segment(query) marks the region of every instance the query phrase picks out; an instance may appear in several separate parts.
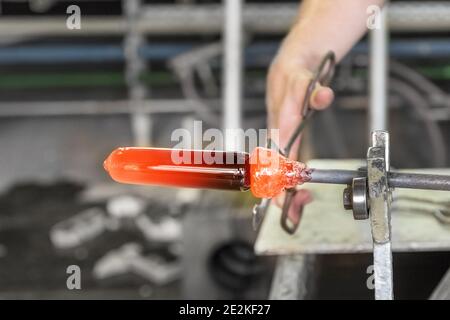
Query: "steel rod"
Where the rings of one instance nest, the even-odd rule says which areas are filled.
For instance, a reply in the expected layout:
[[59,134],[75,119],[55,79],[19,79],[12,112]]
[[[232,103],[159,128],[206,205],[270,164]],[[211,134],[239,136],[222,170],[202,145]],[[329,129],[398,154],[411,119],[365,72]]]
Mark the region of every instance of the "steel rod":
[[[138,23],[138,27],[141,32],[157,35],[166,34],[216,34],[222,31],[223,11],[222,5],[218,4],[210,5],[145,5]],[[83,17],[82,29],[75,32],[66,28],[61,27],[65,22],[65,16],[21,17],[2,16],[0,20],[0,36],[9,37],[38,36],[58,36],[118,35],[127,32],[123,17],[118,16],[91,16]],[[388,19],[390,31],[411,32],[448,31],[450,26],[450,4],[446,1],[405,1],[391,3],[389,6]],[[291,26],[297,15],[299,5],[295,3],[278,3],[274,4],[256,3],[245,4],[243,10],[243,21],[247,31],[254,33],[285,33]]]
[[[223,37],[224,53],[223,61],[224,69],[222,70],[223,76],[223,97],[224,101],[223,110],[223,126],[226,133],[228,129],[236,130],[242,127],[242,78],[243,72],[242,68],[243,42],[242,9],[243,3],[239,0],[226,0],[224,3],[225,9],[225,13]],[[227,151],[241,151],[243,147],[243,141],[239,141],[239,136],[231,132],[225,134],[225,146]]]
[[[450,191],[450,176],[446,175],[426,174],[407,173],[395,172],[388,172],[389,185],[392,187],[402,188]],[[348,185],[352,183],[353,178],[366,176],[365,171],[349,170],[338,170],[316,169],[312,169],[310,183],[344,184]]]
[[340,170],[318,169],[312,169],[310,183],[317,183],[338,184],[342,184],[351,185],[353,178],[359,177],[361,176],[365,176],[365,173],[351,170]]
[[369,96],[369,128],[370,132],[377,130],[388,130],[388,124],[387,90],[388,74],[387,53],[388,49],[388,30],[386,18],[387,13],[386,8],[381,10],[379,18],[379,26],[371,30],[369,38],[370,42],[369,85],[370,83]]
[[450,176],[439,175],[431,174],[423,174],[401,173],[392,172],[388,174],[389,184],[394,187],[403,188],[422,189],[437,190],[441,190],[450,191]]

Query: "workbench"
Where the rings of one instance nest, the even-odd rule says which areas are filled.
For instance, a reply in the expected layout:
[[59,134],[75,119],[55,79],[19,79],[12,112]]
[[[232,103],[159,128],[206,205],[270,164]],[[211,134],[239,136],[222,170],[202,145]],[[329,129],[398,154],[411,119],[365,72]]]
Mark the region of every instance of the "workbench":
[[[294,281],[292,277],[300,281],[306,276],[298,273],[313,271],[307,266],[311,259],[310,255],[319,254],[346,253],[356,253],[371,252],[373,246],[370,225],[370,220],[354,220],[351,211],[346,211],[342,205],[342,195],[344,187],[340,185],[322,184],[307,184],[303,186],[312,192],[314,201],[305,207],[300,225],[296,232],[292,235],[287,234],[281,227],[279,222],[281,209],[272,204],[269,208],[261,226],[255,245],[255,251],[262,255],[283,255],[280,260],[276,271],[272,289],[272,298],[280,298],[275,295],[287,291],[276,287],[284,285],[305,286]],[[449,193],[444,191],[404,189],[396,189],[393,194],[394,198],[392,209],[392,248],[394,252],[431,251],[450,251],[450,224],[444,224],[438,221],[435,216],[420,209],[430,210],[433,205],[413,202],[400,201],[397,206],[395,200],[406,196],[422,198],[450,203]],[[319,169],[325,169],[329,168],[353,170],[364,165],[364,160],[313,160],[308,162],[308,166]],[[440,174],[450,174],[450,169],[420,169],[414,170],[408,169],[408,172]],[[293,294],[291,297],[301,298],[304,294],[287,290]],[[419,210],[410,211],[411,207]]]

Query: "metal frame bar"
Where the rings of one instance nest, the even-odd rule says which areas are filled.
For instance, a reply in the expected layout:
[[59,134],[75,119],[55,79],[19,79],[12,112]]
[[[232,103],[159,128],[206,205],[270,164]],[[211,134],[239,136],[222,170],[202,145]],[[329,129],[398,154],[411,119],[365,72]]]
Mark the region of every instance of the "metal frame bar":
[[[242,112],[241,108],[242,90],[242,64],[243,46],[242,11],[243,1],[239,0],[225,0],[224,40],[224,51],[223,70],[224,82],[223,93],[224,99],[223,122],[223,126],[225,130],[230,129],[240,129],[242,126]],[[243,147],[243,141],[237,141],[238,137],[225,131],[225,150],[230,151],[241,151]]]
[[128,87],[130,100],[131,119],[132,130],[135,146],[149,146],[151,141],[151,134],[152,122],[150,116],[143,111],[143,104],[148,95],[148,88],[142,83],[141,74],[146,70],[146,63],[139,53],[139,49],[145,42],[144,38],[137,27],[137,22],[140,16],[141,8],[142,5],[141,0],[123,0],[123,8],[126,16],[127,26],[127,32],[124,39],[124,49],[126,65],[126,79]]
[[390,193],[388,177],[389,167],[389,135],[387,131],[376,131],[376,130],[388,130],[387,86],[388,78],[388,38],[387,15],[388,5],[381,9],[379,20],[379,27],[370,31],[370,59],[369,74],[370,78],[369,99],[369,126],[371,133],[371,144],[367,156],[367,173],[368,195],[373,243],[373,255],[375,290],[375,300],[393,300],[393,274],[391,240],[390,209]]
[[313,274],[314,274],[315,255],[293,255],[291,256],[282,256],[278,257],[276,267],[273,278],[269,298],[271,300],[303,300],[310,296],[314,288]]
[[379,19],[380,21],[379,28],[372,29],[369,36],[370,38],[370,49],[369,82],[370,86],[369,91],[369,126],[370,132],[377,130],[388,130],[388,124],[387,92],[388,70],[387,61],[388,35],[386,13],[387,8],[383,8],[380,13]]
[[[164,34],[216,34],[222,32],[223,10],[222,5],[146,5],[143,10],[142,18],[137,23],[138,30],[143,33],[159,35]],[[126,34],[126,27],[124,19],[120,17],[83,17],[83,28],[75,33],[65,28],[64,18],[58,17],[54,18],[48,17],[41,19],[34,17],[30,18],[1,16],[0,25],[0,36],[14,37],[21,36],[68,35],[72,36]],[[391,31],[446,31],[450,29],[450,4],[445,1],[427,1],[422,3],[418,2],[403,2],[391,4],[388,17]],[[258,33],[285,33],[289,28],[296,17],[298,4],[269,4],[260,3],[245,5],[243,12],[243,20],[248,31]]]
[[[116,114],[130,114],[130,100],[107,100],[103,101],[93,100],[84,100],[82,101],[48,101],[30,102],[26,101],[20,102],[0,102],[0,117],[17,117],[40,116],[95,115]],[[190,113],[194,113],[197,109],[193,102],[183,99],[156,99],[151,101],[147,100],[142,102],[141,109],[142,113],[151,114],[178,113],[182,114]],[[245,99],[246,112],[252,113],[259,112],[263,115],[263,110],[260,105],[264,102],[260,99]],[[221,99],[207,99],[203,101],[214,111],[219,111],[223,105]]]

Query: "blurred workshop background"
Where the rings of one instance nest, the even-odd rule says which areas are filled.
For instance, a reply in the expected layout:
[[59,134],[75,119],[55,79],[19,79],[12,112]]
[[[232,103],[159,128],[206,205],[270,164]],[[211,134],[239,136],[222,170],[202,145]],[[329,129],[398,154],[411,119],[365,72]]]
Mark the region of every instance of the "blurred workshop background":
[[[171,132],[178,128],[191,128],[193,120],[202,120],[204,128],[220,128],[223,123],[223,92],[234,88],[224,88],[223,71],[242,72],[242,104],[227,112],[243,114],[241,120],[229,116],[229,121],[240,121],[243,128],[266,128],[265,77],[268,66],[296,14],[299,1],[246,1],[243,8],[241,33],[233,35],[243,39],[243,66],[224,65],[224,0],[114,0],[108,1],[0,0],[0,298],[209,298],[262,299],[269,298],[275,263],[275,257],[254,255],[253,247],[257,234],[251,228],[251,208],[256,201],[247,194],[213,191],[137,187],[113,183],[101,167],[104,159],[115,147],[132,145],[171,147]],[[393,166],[404,168],[448,167],[450,163],[450,3],[446,1],[392,1],[388,15],[390,28],[388,97]],[[368,138],[368,89],[369,39],[365,36],[339,66],[333,84],[337,97],[332,109],[317,114],[305,138],[304,160],[315,158],[365,158]],[[371,298],[373,293],[365,288],[366,266],[370,264],[371,254],[321,256],[317,259],[316,286],[312,298]],[[404,253],[395,256],[398,296],[402,298],[427,298],[449,266],[450,254],[442,252],[429,252],[418,255]],[[67,290],[67,266],[80,266],[82,290]],[[81,8],[81,29],[68,29],[76,20],[67,21],[77,10],[66,12],[72,4]],[[426,273],[417,279],[416,270]],[[229,24],[240,22],[230,17]]]

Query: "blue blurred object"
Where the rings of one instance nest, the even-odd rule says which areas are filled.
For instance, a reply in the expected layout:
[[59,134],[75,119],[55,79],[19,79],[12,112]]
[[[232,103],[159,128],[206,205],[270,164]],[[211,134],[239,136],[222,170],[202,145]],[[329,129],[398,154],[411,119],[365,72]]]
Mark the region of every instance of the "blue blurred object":
[[[43,64],[121,62],[125,59],[122,45],[38,45],[32,46],[23,46],[0,47],[0,64]],[[435,40],[395,40],[390,42],[390,56],[398,58],[412,58],[417,59],[424,58],[428,59],[433,58],[448,58],[450,55],[450,39],[437,39]],[[145,59],[158,61],[169,59],[177,55],[202,45],[201,43],[192,42],[190,43],[168,43],[154,43],[145,45],[140,49],[140,53]],[[268,64],[277,51],[280,42],[272,41],[261,41],[252,44],[246,48],[245,54],[247,66],[263,66]],[[368,51],[368,45],[365,41],[356,45],[351,52],[353,54],[366,54]]]

